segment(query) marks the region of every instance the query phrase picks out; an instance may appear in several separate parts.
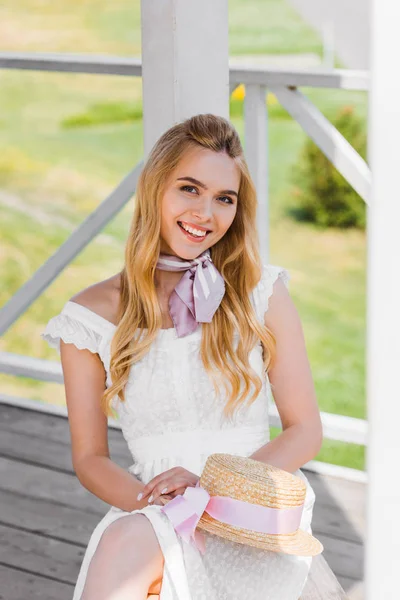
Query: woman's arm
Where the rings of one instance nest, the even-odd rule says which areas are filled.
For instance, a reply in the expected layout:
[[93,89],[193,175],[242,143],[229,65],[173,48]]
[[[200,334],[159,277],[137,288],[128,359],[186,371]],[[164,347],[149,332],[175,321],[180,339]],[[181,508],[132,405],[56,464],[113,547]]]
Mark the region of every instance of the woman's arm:
[[74,470],[79,480],[85,488],[109,504],[127,511],[142,508],[147,505],[147,501],[137,502],[137,495],[144,489],[144,484],[127,471],[112,461],[109,455],[107,419],[100,407],[100,399],[105,387],[105,375],[104,367],[98,355],[93,353],[86,349],[78,349],[73,343],[66,343],[60,340],[60,352],[63,372],[71,440],[72,462]]
[[275,362],[269,373],[269,379],[272,385],[273,396],[281,419],[283,431],[273,440],[263,446],[251,455],[251,458],[265,462],[291,472],[295,471],[317,455],[322,445],[323,436],[322,425],[310,366],[307,355],[304,336],[300,319],[296,308],[283,281],[279,277],[274,284],[274,291],[269,300],[269,306],[265,316],[265,325],[273,331],[277,341]]

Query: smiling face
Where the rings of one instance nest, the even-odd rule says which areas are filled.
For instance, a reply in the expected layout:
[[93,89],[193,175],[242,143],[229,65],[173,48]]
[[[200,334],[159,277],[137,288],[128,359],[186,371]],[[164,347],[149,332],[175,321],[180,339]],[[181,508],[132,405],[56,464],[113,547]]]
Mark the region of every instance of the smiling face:
[[[240,181],[240,171],[234,161],[224,152],[219,153],[203,148],[193,147],[186,153],[168,179],[161,205],[161,252],[177,256],[189,260],[195,258],[219,241],[226,233],[233,221],[237,210],[237,198]],[[195,236],[205,230],[210,231],[204,236]],[[184,231],[183,227],[190,228],[192,233]]]

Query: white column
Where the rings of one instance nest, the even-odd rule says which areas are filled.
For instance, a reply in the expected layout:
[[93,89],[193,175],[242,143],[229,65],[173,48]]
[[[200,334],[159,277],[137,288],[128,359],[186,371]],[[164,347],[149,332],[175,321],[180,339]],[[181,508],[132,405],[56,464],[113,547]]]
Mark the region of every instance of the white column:
[[160,135],[173,125],[191,116],[201,113],[213,113],[229,119],[229,64],[228,41],[228,0],[166,0],[141,0],[142,67],[143,87],[144,152],[145,158]]
[[398,63],[400,54],[400,4],[391,0],[370,0],[371,12],[371,84],[369,118],[369,158],[372,169],[372,194],[368,217],[368,281],[367,384],[369,435],[367,455],[367,466],[369,481],[367,504],[367,531],[365,569],[367,600],[395,600],[399,599],[400,553],[400,331],[400,200],[399,180],[400,160],[400,83]]
[[268,186],[269,182],[268,171],[268,113],[266,103],[267,90],[265,86],[254,84],[246,84],[244,108],[245,132],[245,153],[250,172],[256,188],[258,201],[257,222],[260,244],[260,252],[263,263],[267,264],[269,260],[270,246],[269,233],[269,201]]

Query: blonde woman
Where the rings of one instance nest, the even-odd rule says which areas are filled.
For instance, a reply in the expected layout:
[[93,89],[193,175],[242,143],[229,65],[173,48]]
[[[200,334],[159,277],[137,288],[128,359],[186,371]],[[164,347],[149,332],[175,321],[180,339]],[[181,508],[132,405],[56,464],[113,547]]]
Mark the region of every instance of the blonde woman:
[[[84,487],[112,506],[93,531],[81,565],[72,600],[145,600],[150,597],[168,600],[241,600],[246,597],[267,600],[298,600],[308,575],[312,558],[267,551],[233,542],[204,531],[207,547],[204,555],[193,545],[182,540],[161,507],[189,486],[195,486],[209,454],[224,452],[258,459],[296,474],[306,482],[307,492],[300,527],[310,533],[315,494],[300,467],[319,453],[322,437],[322,428],[300,320],[288,290],[288,270],[261,262],[256,227],[257,198],[237,131],[227,120],[211,114],[199,114],[170,128],[155,144],[141,173],[136,192],[135,206],[122,271],[75,294],[48,323],[42,337],[60,351],[65,384],[74,471]],[[107,415],[117,415],[134,463],[127,471],[110,460],[107,439]],[[268,415],[271,388],[283,425],[283,432],[270,442]]]

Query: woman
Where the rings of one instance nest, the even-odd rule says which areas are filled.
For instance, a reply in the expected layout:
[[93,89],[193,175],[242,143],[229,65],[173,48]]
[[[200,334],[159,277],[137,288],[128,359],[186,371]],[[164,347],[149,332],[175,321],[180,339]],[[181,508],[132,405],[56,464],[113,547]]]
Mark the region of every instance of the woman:
[[[41,336],[60,351],[71,435],[73,468],[83,486],[112,506],[92,533],[80,570],[72,600],[144,600],[150,596],[166,600],[233,600],[251,596],[269,600],[298,600],[307,578],[312,558],[266,551],[230,541],[206,532],[206,554],[182,540],[159,507],[197,483],[208,455],[218,451],[252,457],[297,474],[306,481],[307,493],[300,528],[310,532],[315,495],[300,467],[318,453],[322,438],[321,422],[299,316],[287,290],[289,275],[282,267],[261,264],[256,227],[257,198],[237,132],[225,118],[202,113],[172,127],[157,141],[140,175],[132,223],[126,246],[124,267],[120,273],[84,289],[67,301],[60,314],[52,318]],[[127,471],[110,460],[107,441],[107,416],[114,408],[135,463]],[[268,404],[272,387],[284,430],[276,439],[269,441]]]

